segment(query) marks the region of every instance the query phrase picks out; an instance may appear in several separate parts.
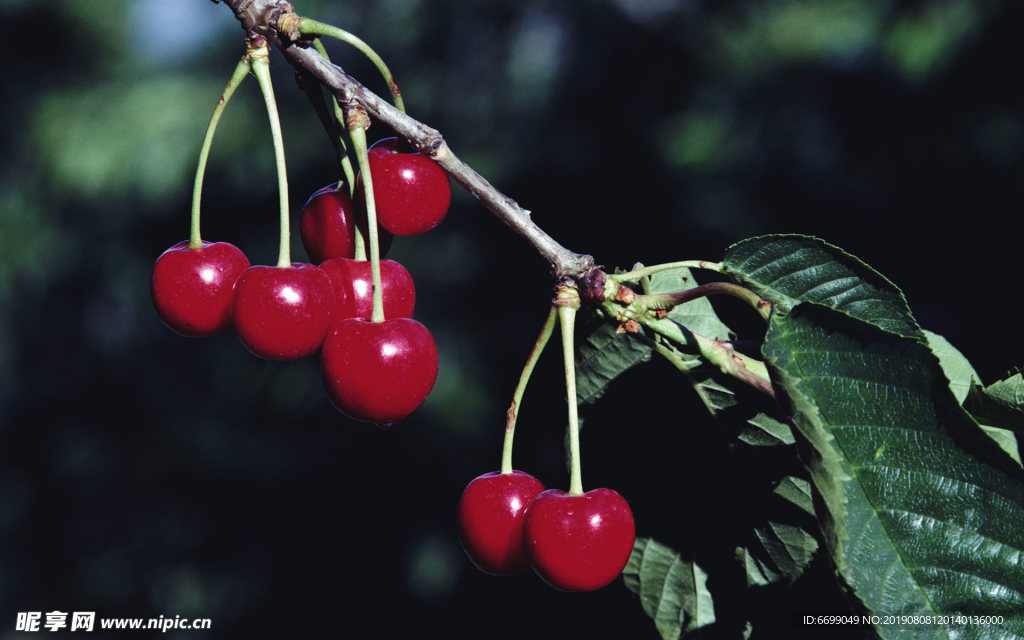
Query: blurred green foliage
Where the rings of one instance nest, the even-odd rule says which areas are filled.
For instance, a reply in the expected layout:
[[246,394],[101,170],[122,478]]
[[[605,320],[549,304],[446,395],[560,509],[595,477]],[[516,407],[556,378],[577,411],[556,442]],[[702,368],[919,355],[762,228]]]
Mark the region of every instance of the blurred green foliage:
[[[268,363],[250,356],[232,336],[186,341],[162,327],[149,305],[148,272],[159,252],[186,237],[194,165],[209,114],[242,49],[241,31],[227,8],[204,0],[0,0],[7,37],[0,95],[0,542],[0,625],[13,625],[16,611],[72,607],[105,615],[195,615],[214,618],[213,631],[188,638],[311,634],[372,625],[378,637],[434,628],[452,637],[520,636],[548,616],[552,632],[654,635],[639,606],[618,586],[576,599],[552,592],[528,576],[501,581],[477,574],[461,556],[451,520],[460,490],[473,476],[497,468],[505,407],[551,296],[545,264],[461,191],[445,224],[427,237],[398,239],[390,256],[406,264],[418,284],[417,317],[435,332],[443,358],[437,389],[422,410],[390,434],[350,423],[327,405],[316,362]],[[523,205],[554,238],[610,267],[686,258],[719,259],[728,243],[760,232],[791,231],[818,234],[860,256],[902,285],[919,319],[965,351],[987,383],[1020,361],[1023,348],[1006,283],[1019,271],[1014,226],[1024,186],[1024,101],[1015,72],[1024,9],[1010,0],[756,0],[722,3],[693,1],[397,0],[354,2],[295,0],[298,12],[350,29],[375,46],[396,73],[412,115],[441,130],[456,153]],[[584,482],[615,487],[632,501],[642,535],[700,546],[701,536],[676,517],[686,509],[712,508],[728,497],[670,497],[688,482],[716,485],[722,470],[673,426],[688,419],[690,437],[711,425],[697,406],[644,405],[645,389],[682,382],[668,371],[653,367],[625,380],[586,416]],[[237,243],[258,264],[275,259],[277,202],[270,138],[254,82],[248,81],[230,104],[214,144],[204,192],[204,237]],[[273,68],[286,138],[292,208],[336,176],[331,148],[284,60],[275,52]],[[555,487],[566,483],[561,457],[564,404],[556,354],[547,354],[525,399],[516,460]],[[333,58],[377,91],[382,88],[371,66],[342,45],[328,43]],[[755,621],[755,628],[791,627],[778,606]]]

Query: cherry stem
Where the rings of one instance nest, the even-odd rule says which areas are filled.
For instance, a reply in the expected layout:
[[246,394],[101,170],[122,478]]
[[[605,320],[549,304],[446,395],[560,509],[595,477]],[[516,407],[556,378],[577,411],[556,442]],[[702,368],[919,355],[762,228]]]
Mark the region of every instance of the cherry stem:
[[573,495],[580,495],[584,494],[582,484],[578,413],[574,353],[574,326],[575,316],[580,304],[579,293],[575,287],[562,284],[559,288],[554,304],[557,308],[560,322],[567,394],[570,467],[570,482],[568,494]]
[[606,277],[611,280],[618,282],[623,282],[636,280],[665,270],[683,268],[694,268],[720,272],[723,264],[700,260],[687,260],[650,266],[626,272],[607,274]]
[[[301,18],[298,23],[299,32],[306,35],[321,35],[331,37],[352,45],[361,52],[375,65],[387,84],[392,97],[392,101],[396,108],[404,113],[405,109],[400,90],[390,70],[382,58],[364,41],[353,34],[337,27],[308,18]],[[322,50],[318,49],[323,56]]]
[[678,305],[703,297],[716,294],[726,294],[741,300],[753,308],[766,322],[772,313],[772,305],[752,291],[740,285],[729,282],[713,282],[677,292],[672,293],[637,295],[634,303],[647,309],[670,309]]
[[512,459],[512,452],[515,427],[524,393],[536,364],[554,331],[556,316],[556,307],[552,306],[539,335],[525,365],[514,393],[512,402],[506,413],[506,424],[502,455],[501,474],[509,474],[513,472]]
[[[332,147],[339,159],[345,155],[345,151],[335,115],[329,112],[319,83],[308,71],[301,69],[296,69],[296,84],[306,95],[331,142]],[[332,96],[331,103],[335,105],[335,111],[337,111],[336,102]]]
[[[350,196],[354,194],[355,177],[350,158],[349,158],[344,140],[338,134],[336,129],[328,132],[335,140],[337,144],[340,168],[348,185]],[[331,101],[333,107],[335,119],[340,125],[345,126],[345,118],[342,110],[336,99],[332,94]],[[314,39],[314,47],[326,60],[330,61],[328,54],[320,39]]]
[[276,102],[271,81],[269,61],[269,48],[264,41],[260,46],[250,48],[249,53],[253,70],[258,80],[266,105],[274,145],[279,191],[280,213],[280,237],[277,267],[286,268],[291,267],[290,250],[290,224],[287,176],[283,139]]
[[228,102],[235,91],[250,71],[251,65],[248,57],[244,56],[239,61],[228,83],[220,97],[210,120],[200,152],[194,184],[191,211],[191,218],[189,248],[198,249],[202,247],[202,242],[200,230],[200,208],[202,188],[209,154],[216,129],[222,114]]
[[383,322],[385,318],[383,310],[382,283],[380,268],[379,235],[377,225],[371,170],[369,164],[365,130],[369,125],[369,118],[365,110],[356,103],[345,104],[346,122],[357,158],[359,170],[364,191],[364,198],[367,214],[368,240],[373,290],[371,322]]
[[[334,136],[337,141],[338,159],[342,174],[347,185],[350,196],[355,197],[355,175],[345,142],[338,134],[336,130],[329,130],[328,135]],[[367,260],[366,238],[357,225],[354,231],[354,259],[363,261]],[[331,100],[334,110],[335,120],[344,127],[347,128],[344,112],[336,98],[332,95]],[[315,50],[329,62],[330,58],[320,39],[316,38],[313,42]]]

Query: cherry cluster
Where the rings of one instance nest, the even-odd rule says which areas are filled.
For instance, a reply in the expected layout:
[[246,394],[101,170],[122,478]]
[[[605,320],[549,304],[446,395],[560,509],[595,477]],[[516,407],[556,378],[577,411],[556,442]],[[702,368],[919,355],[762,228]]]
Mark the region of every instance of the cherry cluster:
[[[169,328],[184,336],[209,336],[233,327],[242,343],[255,355],[272,360],[292,360],[320,352],[324,385],[332,404],[351,418],[388,428],[419,408],[432,389],[438,372],[438,350],[429,329],[412,318],[415,301],[414,282],[405,268],[393,260],[379,260],[384,320],[372,319],[373,286],[370,261],[356,259],[356,234],[368,237],[364,199],[332,186],[317,190],[304,205],[300,220],[301,239],[312,263],[293,263],[289,266],[252,265],[243,252],[231,243],[219,242],[191,246],[189,240],[176,244],[156,259],[150,287],[158,315]],[[382,255],[395,235],[417,235],[435,228],[447,214],[451,193],[448,177],[436,163],[419,153],[398,151],[396,138],[387,138],[372,146],[368,155]],[[360,179],[354,193],[362,194]]]
[[562,591],[591,591],[606,586],[622,572],[632,552],[635,536],[634,516],[626,500],[614,490],[601,488],[578,494],[555,489],[546,490],[538,479],[522,471],[514,470],[508,473],[493,472],[481,475],[468,484],[461,497],[458,509],[458,527],[463,548],[473,564],[486,573],[494,575],[510,575],[523,572],[530,568],[549,585]]

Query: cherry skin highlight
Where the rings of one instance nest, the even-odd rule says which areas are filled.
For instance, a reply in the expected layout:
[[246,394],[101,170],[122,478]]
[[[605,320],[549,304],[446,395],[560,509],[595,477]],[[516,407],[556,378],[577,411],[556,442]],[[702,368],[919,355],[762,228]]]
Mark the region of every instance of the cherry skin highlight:
[[540,494],[530,505],[525,515],[524,542],[531,567],[549,585],[562,591],[592,591],[607,585],[619,575],[625,566],[631,553],[635,537],[635,525],[632,512],[624,498],[612,489],[601,488],[589,491],[581,495],[573,495],[560,490],[548,490]]
[[369,149],[368,160],[373,182],[373,190],[378,224],[395,235],[402,236],[418,235],[434,229],[442,222],[447,213],[451,198],[451,189],[448,176],[440,166],[428,157],[420,153],[403,153],[397,151],[398,138],[387,138],[376,143]]
[[[319,266],[330,278],[334,293],[335,305],[332,311],[335,322],[348,318],[358,318],[370,320],[372,316],[372,297],[373,292],[371,266],[371,262],[339,258],[326,261]],[[412,317],[415,305],[415,288],[411,277],[406,269],[394,260],[380,260],[382,288],[383,308],[385,319],[405,317]]]
[[463,491],[458,508],[458,524],[460,541],[465,552],[474,565],[483,572],[493,575],[510,575],[525,572],[529,567],[523,540],[523,527],[526,510],[535,497],[544,490],[543,484],[533,476],[521,471],[515,470],[507,474],[496,472],[486,473],[472,480]]
[[310,355],[319,349],[330,327],[333,301],[331,284],[327,275],[315,266],[307,263],[293,263],[290,267],[252,266],[241,276],[236,287],[233,314],[235,329],[242,343],[255,355],[272,360],[290,360]]
[[438,373],[438,353],[435,341],[427,328],[412,318],[398,318],[377,322],[351,318],[336,322],[324,342],[321,357],[324,385],[331,402],[341,411],[353,419],[388,428],[407,417],[423,403],[432,389]]
[[163,322],[173,331],[183,336],[194,337],[210,336],[230,328],[234,290],[238,279],[251,264],[243,252],[232,244],[224,242],[203,242],[201,248],[190,250],[188,241],[182,241],[167,249],[155,262],[151,278],[151,293],[156,311]]

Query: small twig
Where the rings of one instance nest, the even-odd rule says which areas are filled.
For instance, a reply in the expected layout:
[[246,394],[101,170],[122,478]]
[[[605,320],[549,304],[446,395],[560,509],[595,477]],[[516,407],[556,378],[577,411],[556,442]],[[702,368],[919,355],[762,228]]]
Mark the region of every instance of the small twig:
[[729,282],[713,282],[677,292],[671,293],[648,294],[636,296],[635,303],[650,309],[669,309],[686,302],[710,295],[721,294],[729,295],[743,301],[756,311],[766,321],[771,317],[772,305],[752,291],[740,285]]
[[607,274],[607,278],[619,282],[624,282],[636,280],[648,276],[667,270],[684,268],[709,270],[719,272],[721,271],[722,267],[721,263],[699,260],[688,260],[649,266],[640,268],[626,272]]
[[531,244],[549,265],[556,281],[567,277],[575,279],[583,274],[595,264],[591,256],[574,252],[562,246],[531,220],[529,212],[508,196],[502,193],[452,152],[438,131],[414,119],[368,89],[301,41],[296,42],[298,21],[291,4],[280,0],[223,0],[233,11],[245,30],[262,34],[284,54],[289,63],[319,80],[342,104],[356,103],[362,106],[372,118],[386,125],[440,165],[452,179],[480,201],[487,210],[514,232]]

